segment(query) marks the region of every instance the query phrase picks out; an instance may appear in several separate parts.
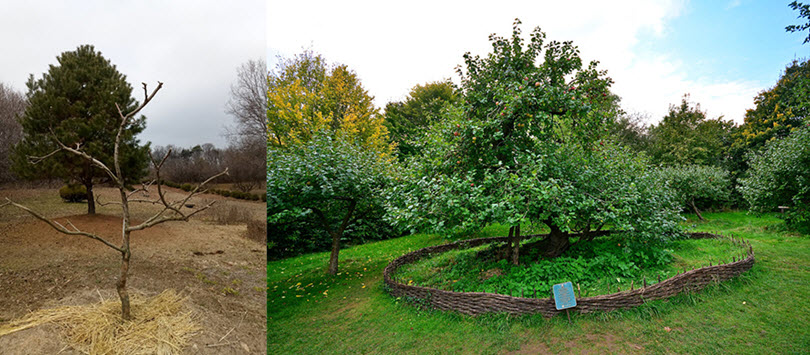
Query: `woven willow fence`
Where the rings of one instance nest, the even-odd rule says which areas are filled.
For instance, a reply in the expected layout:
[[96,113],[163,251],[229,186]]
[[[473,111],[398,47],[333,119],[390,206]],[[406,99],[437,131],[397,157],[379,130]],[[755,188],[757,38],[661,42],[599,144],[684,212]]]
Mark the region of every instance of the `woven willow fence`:
[[[528,298],[481,292],[457,292],[400,283],[393,276],[399,267],[406,265],[433,254],[446,252],[451,250],[470,248],[494,242],[506,242],[507,236],[466,240],[437,246],[423,248],[404,255],[392,261],[384,270],[384,281],[392,296],[411,298],[438,310],[451,310],[470,315],[505,312],[515,314],[541,313],[548,318],[562,311],[556,310],[554,300],[550,298]],[[753,249],[748,241],[710,233],[690,233],[692,239],[717,238],[726,238],[746,251],[739,256],[729,256],[732,261],[728,263],[687,270],[663,281],[650,285],[643,282],[640,288],[609,294],[577,299],[577,307],[570,309],[584,313],[600,310],[607,311],[638,306],[647,301],[671,297],[683,291],[697,291],[712,283],[718,283],[732,278],[752,268],[755,262]]]

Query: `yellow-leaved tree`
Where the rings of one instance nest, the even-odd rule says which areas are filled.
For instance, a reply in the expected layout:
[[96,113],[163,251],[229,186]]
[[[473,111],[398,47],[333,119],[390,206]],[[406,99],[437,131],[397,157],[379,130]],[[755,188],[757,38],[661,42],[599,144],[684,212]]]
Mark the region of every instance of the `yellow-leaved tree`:
[[344,65],[335,65],[330,67],[322,56],[311,51],[306,51],[289,59],[281,60],[274,71],[268,75],[268,108],[267,115],[268,145],[272,147],[284,147],[307,142],[319,131],[329,129],[335,136],[352,141],[383,156],[390,156],[392,147],[388,140],[388,132],[383,123],[383,117],[373,103],[373,99],[363,87],[356,73]]

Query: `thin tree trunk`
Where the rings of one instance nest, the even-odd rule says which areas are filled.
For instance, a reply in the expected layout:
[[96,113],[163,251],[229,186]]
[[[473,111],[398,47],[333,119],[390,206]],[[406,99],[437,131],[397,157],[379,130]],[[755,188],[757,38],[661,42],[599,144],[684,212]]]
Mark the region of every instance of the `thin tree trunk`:
[[511,261],[513,265],[519,265],[519,259],[520,237],[520,226],[519,224],[513,228],[515,228],[514,234],[512,238],[513,249],[511,255]]
[[92,215],[96,213],[95,207],[95,202],[94,197],[92,180],[89,182],[85,182],[84,186],[86,187],[87,195],[87,205],[88,209],[87,210],[87,214]]
[[332,247],[329,264],[329,268],[328,270],[329,274],[335,275],[338,271],[338,267],[339,243],[340,235],[335,232],[331,233],[332,239]]
[[127,289],[127,280],[129,268],[129,263],[131,254],[128,248],[122,255],[121,273],[118,281],[116,285],[119,296],[121,301],[122,307],[122,318],[125,320],[131,320],[130,305],[130,300],[129,295]]
[[338,270],[339,240],[347,226],[356,207],[357,201],[351,198],[348,210],[340,226],[337,230],[330,233],[332,237],[332,250],[330,258],[328,273],[333,275],[337,274]]
[[512,247],[513,249],[512,243],[514,232],[515,227],[511,226],[509,230],[507,241],[506,256],[506,260],[512,260],[512,251],[513,253]]
[[704,219],[700,213],[700,212],[694,203],[694,199],[693,197],[690,201],[690,203],[693,209],[697,215],[700,221],[704,221]]

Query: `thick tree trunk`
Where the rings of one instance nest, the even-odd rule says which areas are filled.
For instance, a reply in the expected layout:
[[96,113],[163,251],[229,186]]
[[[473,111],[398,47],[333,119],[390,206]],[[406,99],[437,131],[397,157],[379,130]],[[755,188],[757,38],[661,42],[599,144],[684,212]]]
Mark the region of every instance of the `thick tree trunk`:
[[87,214],[92,215],[96,214],[95,208],[95,204],[92,181],[88,182],[85,182],[84,185],[86,187],[87,195],[87,204],[88,210]]
[[329,274],[333,275],[337,274],[338,270],[339,243],[340,235],[337,233],[332,233],[332,247],[329,264],[329,268],[328,270]]
[[691,205],[696,214],[700,221],[704,221],[704,219],[700,213],[700,212],[694,203],[694,199],[691,199],[690,202]]
[[125,320],[131,320],[130,305],[130,300],[129,295],[127,289],[127,280],[129,267],[129,263],[131,254],[129,250],[126,250],[122,255],[121,273],[118,281],[116,285],[117,289],[121,301],[122,307],[122,318]]
[[514,233],[511,239],[512,248],[511,257],[511,263],[514,265],[519,265],[519,260],[520,238],[520,224],[514,227]]
[[546,223],[551,230],[548,239],[547,237],[546,249],[543,254],[545,257],[552,258],[558,257],[570,247],[570,243],[568,234],[564,232],[552,222],[548,221]]

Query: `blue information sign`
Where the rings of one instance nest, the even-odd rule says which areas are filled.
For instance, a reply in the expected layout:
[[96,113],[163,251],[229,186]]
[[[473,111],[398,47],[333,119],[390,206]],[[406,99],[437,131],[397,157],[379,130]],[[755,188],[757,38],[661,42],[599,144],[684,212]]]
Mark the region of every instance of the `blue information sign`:
[[572,282],[565,282],[565,283],[553,285],[553,291],[555,302],[555,306],[557,310],[568,309],[576,306],[576,300],[574,292]]

